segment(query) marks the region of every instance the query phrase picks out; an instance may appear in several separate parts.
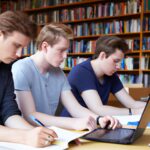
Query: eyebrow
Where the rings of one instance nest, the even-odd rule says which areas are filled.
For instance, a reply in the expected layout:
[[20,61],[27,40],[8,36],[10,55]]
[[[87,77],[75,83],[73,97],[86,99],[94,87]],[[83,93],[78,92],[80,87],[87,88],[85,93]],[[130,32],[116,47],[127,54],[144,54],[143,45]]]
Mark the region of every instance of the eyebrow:
[[20,47],[23,46],[19,43],[14,42],[12,43],[18,47]]

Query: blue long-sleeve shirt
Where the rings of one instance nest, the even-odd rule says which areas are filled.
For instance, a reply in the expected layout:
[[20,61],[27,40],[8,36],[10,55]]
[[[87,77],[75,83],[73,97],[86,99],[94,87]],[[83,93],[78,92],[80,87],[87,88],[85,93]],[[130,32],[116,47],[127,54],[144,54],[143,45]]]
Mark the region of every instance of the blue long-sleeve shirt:
[[11,116],[16,115],[21,115],[21,113],[19,109],[18,108],[17,104],[15,100],[16,97],[14,93],[14,86],[12,76],[11,69],[11,65],[3,64],[5,63],[0,63],[0,124],[3,125],[4,125],[5,121]]

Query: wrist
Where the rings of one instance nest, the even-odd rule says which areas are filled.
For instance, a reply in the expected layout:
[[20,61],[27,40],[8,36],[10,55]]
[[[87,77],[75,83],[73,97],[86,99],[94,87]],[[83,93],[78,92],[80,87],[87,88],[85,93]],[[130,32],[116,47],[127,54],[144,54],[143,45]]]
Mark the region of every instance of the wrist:
[[129,115],[132,115],[132,112],[131,108],[128,108],[129,112]]
[[99,125],[100,125],[99,120],[101,117],[102,116],[98,116],[96,119],[96,124]]

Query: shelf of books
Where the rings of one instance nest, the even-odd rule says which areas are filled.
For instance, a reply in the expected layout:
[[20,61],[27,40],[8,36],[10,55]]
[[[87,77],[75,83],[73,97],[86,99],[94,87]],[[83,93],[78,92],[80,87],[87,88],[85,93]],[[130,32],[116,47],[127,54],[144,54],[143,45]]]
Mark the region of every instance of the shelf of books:
[[[39,28],[50,22],[60,22],[69,25],[72,29],[74,33],[74,38],[71,42],[70,47],[68,51],[68,56],[62,65],[65,72],[69,72],[71,68],[84,61],[90,57],[94,54],[95,47],[95,43],[98,37],[105,35],[116,35],[126,40],[129,46],[129,52],[125,54],[125,58],[122,60],[118,74],[123,83],[143,83],[143,86],[150,86],[150,1],[148,0],[87,0],[13,0],[7,0],[1,2],[1,7],[0,11],[11,10],[22,10],[25,12],[38,24]],[[24,50],[23,55],[27,56],[35,53],[36,49],[33,42]]]

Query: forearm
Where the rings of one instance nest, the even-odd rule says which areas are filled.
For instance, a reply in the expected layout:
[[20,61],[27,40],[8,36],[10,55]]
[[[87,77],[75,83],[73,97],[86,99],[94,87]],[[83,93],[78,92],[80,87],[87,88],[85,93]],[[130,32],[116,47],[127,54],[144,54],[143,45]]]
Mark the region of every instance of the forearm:
[[144,102],[143,102],[136,100],[132,97],[123,89],[114,95],[116,96],[116,97],[125,107],[135,109],[140,108],[144,108],[146,103]]
[[7,127],[21,129],[31,129],[34,127],[31,125],[20,116],[19,115],[15,115],[10,117],[6,120],[5,124]]
[[143,107],[144,108],[146,104],[146,102],[139,101],[135,101],[135,104],[133,108],[142,108]]
[[96,114],[102,116],[111,115],[109,116],[120,115],[129,115],[129,109],[127,108],[121,108],[110,106],[109,106],[102,105],[98,107],[94,107],[96,108],[92,111]]
[[71,110],[69,111],[72,116],[75,117],[87,117],[91,116],[96,119],[98,115],[99,114],[97,114],[94,112],[86,108],[81,106],[82,105],[78,105],[78,107],[76,106],[75,110]]
[[[128,115],[130,114],[129,109],[130,107],[126,108],[120,108],[106,105],[102,105],[98,107],[94,107],[96,108],[93,110],[92,111],[96,114],[102,116],[111,115],[109,116],[120,115]],[[139,101],[139,107],[135,107],[133,108],[131,107],[131,112],[133,115],[140,114],[141,114],[145,106],[145,103],[144,102],[140,102],[142,103],[141,106]]]
[[26,130],[12,129],[4,126],[0,126],[0,141],[5,142],[12,142],[17,143],[26,144]]
[[[79,118],[63,117],[59,117],[53,116],[38,112],[34,112],[33,114],[32,112],[32,115],[42,122],[45,126],[56,126],[61,128],[70,129],[77,129],[76,124],[76,122],[79,122]],[[30,119],[31,123],[34,123],[31,121]]]

